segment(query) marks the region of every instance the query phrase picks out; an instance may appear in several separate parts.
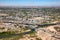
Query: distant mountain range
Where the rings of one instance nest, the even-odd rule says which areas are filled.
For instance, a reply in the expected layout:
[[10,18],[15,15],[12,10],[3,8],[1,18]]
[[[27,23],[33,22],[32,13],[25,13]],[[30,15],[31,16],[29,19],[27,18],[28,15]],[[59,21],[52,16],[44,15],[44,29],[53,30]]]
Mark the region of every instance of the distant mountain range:
[[0,8],[60,8],[60,6],[53,6],[55,7],[51,6],[0,6]]

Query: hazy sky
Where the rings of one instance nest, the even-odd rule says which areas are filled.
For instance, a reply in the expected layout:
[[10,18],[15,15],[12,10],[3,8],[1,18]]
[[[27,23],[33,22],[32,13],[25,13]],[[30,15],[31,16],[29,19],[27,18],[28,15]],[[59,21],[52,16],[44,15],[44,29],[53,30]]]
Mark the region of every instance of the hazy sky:
[[60,6],[60,0],[0,0],[0,6]]

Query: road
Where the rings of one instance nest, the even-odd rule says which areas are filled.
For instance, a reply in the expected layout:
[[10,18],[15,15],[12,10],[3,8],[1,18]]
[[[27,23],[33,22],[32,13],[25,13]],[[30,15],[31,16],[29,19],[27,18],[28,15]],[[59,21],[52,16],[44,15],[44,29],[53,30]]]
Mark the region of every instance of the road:
[[[28,34],[33,31],[34,31],[40,27],[32,28],[32,29],[29,27],[31,30],[31,31],[21,33],[17,34],[12,34],[4,36],[0,36],[0,38],[5,38],[13,36],[18,36],[22,34],[23,35]],[[21,24],[29,25],[33,25],[44,26],[49,26],[56,25],[60,24],[60,21],[59,23],[51,24],[41,24],[43,25],[38,24],[34,24],[22,23],[18,23]],[[7,23],[14,23],[12,22],[4,22]]]

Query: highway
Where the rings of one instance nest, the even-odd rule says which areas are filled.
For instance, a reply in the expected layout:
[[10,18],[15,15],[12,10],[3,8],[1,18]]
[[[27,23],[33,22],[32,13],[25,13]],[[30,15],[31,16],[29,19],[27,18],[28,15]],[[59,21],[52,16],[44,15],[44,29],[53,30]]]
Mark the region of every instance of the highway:
[[[13,22],[7,22],[9,21],[3,23],[8,23],[17,24],[21,24],[28,25],[28,28],[32,30],[33,29],[34,29],[47,26],[48,28],[48,26],[59,25],[60,23],[60,22],[56,23],[44,24],[37,24],[27,23],[21,22],[23,23],[17,22],[19,23]],[[37,25],[39,27],[34,28],[31,26],[29,25]]]
[[[39,27],[34,28],[31,29],[31,28],[30,26],[29,29],[30,27],[31,31],[21,33],[17,34],[13,34],[2,36],[0,36],[0,40],[2,38],[12,37],[13,36],[18,36],[22,34],[23,35],[28,34],[33,31],[34,31],[40,27],[39,26],[48,26],[56,25],[60,24],[60,21],[59,23],[51,24],[41,24],[43,25],[39,24],[35,24],[23,23],[17,23],[20,24],[31,25],[38,25],[38,26]],[[6,23],[15,23],[13,22],[3,22]]]
[[10,22],[7,21],[3,23],[7,23],[18,24],[30,25],[34,25],[41,26],[47,26],[56,25],[60,24],[60,22],[56,23],[52,23],[46,24],[36,24],[30,23],[18,22]]

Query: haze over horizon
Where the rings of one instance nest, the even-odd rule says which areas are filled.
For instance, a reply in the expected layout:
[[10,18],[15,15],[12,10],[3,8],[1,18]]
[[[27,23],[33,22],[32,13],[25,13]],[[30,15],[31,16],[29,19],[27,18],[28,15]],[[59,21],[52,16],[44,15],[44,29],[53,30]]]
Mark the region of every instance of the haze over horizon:
[[60,6],[60,0],[0,0],[0,6],[4,6],[2,7],[7,6],[19,6],[17,7],[22,6],[44,6],[55,7]]

